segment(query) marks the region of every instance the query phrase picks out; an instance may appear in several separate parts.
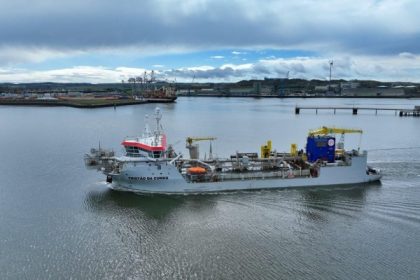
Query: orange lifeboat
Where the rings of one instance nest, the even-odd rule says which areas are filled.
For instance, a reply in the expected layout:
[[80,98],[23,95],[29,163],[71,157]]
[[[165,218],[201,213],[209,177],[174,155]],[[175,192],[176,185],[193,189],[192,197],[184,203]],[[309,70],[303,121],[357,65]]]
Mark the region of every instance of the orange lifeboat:
[[202,167],[191,167],[187,169],[187,172],[190,174],[202,174],[206,173],[206,169]]

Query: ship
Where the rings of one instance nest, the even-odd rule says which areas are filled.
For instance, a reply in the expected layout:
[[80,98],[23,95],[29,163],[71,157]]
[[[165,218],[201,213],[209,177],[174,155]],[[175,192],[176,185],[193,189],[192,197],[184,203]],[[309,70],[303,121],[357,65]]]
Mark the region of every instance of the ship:
[[172,86],[162,86],[164,87],[156,88],[146,88],[141,94],[141,99],[146,100],[150,103],[169,103],[174,102],[177,98],[176,91],[174,87]]
[[[141,136],[135,137],[126,137],[121,143],[125,150],[125,155],[115,156],[113,152],[105,149],[92,149],[90,154],[86,154],[84,159],[87,166],[95,168],[106,174],[106,181],[112,189],[145,193],[182,194],[286,188],[295,188],[325,186],[335,186],[365,184],[381,180],[382,175],[381,170],[367,165],[367,151],[353,150],[344,150],[344,134],[351,133],[363,133],[362,130],[330,127],[323,127],[309,131],[305,149],[298,150],[296,144],[291,144],[290,152],[278,152],[272,148],[272,144],[270,140],[260,147],[260,153],[252,152],[237,152],[226,158],[214,157],[212,151],[212,143],[217,137],[186,137],[186,147],[189,151],[189,157],[185,158],[181,153],[176,153],[172,145],[168,145],[166,135],[161,124],[162,114],[159,108],[156,108],[154,114],[156,125],[152,132],[147,122]],[[208,158],[200,159],[198,141],[210,141],[210,149]],[[336,134],[341,134],[341,139],[336,143]]]
[[133,97],[137,100],[146,101],[149,103],[169,103],[174,102],[177,98],[176,89],[175,84],[161,81],[157,81],[155,77],[155,72],[152,70],[150,74],[144,71],[143,77],[128,78],[128,83],[132,84],[132,93]]

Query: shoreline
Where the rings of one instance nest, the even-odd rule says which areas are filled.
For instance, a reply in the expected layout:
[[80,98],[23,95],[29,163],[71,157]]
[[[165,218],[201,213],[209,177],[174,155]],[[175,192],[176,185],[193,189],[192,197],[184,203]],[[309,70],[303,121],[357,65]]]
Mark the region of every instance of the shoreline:
[[[0,99],[0,106],[27,106],[50,107],[65,107],[93,109],[94,108],[117,107],[122,106],[148,104],[153,103],[175,103],[176,98],[161,99],[159,98],[149,98],[151,99],[139,100],[73,100],[30,100],[26,99],[22,100],[18,99]],[[253,95],[243,96],[204,95],[193,95],[189,96],[181,95],[177,97],[196,98],[208,97],[211,98],[239,98],[270,99],[274,98],[283,99],[292,99],[290,98],[307,99],[349,99],[419,99],[419,97],[409,96],[331,96],[294,96],[290,95],[286,96],[257,96]]]
[[134,100],[125,101],[117,100],[76,100],[72,101],[64,100],[29,100],[7,99],[0,99],[0,106],[28,106],[51,107],[62,107],[85,108],[97,108],[112,107],[134,105],[153,103],[171,103],[175,102],[175,99],[160,99],[154,98],[156,99]]
[[253,98],[257,99],[268,98],[280,98],[278,99],[296,98],[309,99],[324,98],[328,99],[329,98],[333,99],[336,98],[345,98],[356,99],[360,98],[365,99],[419,99],[420,97],[414,96],[307,96],[289,95],[285,96],[271,95],[249,95],[245,96],[239,95],[232,95],[230,96],[214,94],[208,94],[204,95],[178,95],[178,97],[209,97],[232,98]]

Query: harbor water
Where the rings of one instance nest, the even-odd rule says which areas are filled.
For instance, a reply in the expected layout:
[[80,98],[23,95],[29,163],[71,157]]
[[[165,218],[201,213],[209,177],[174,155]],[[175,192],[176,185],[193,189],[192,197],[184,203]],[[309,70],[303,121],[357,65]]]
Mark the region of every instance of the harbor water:
[[[153,114],[155,103],[122,107],[90,109],[0,106],[0,279],[420,279],[420,242],[420,117],[398,117],[394,111],[360,111],[354,116],[351,111],[335,112],[306,110],[294,115],[295,105],[329,105],[400,108],[411,109],[420,103],[419,99],[300,99],[196,98],[180,97],[176,103],[159,105],[163,114],[162,122],[168,138],[176,150],[186,155],[185,137],[213,136],[218,138],[212,144],[213,156],[227,157],[236,152],[258,152],[260,146],[270,139],[278,152],[289,151],[291,142],[303,150],[308,130],[322,125],[363,129],[363,136],[346,134],[345,147],[367,149],[369,164],[382,170],[384,175],[380,183],[360,186],[250,191],[185,196],[145,195],[110,190],[102,173],[84,168],[83,155],[93,147],[106,147],[122,153],[120,144],[124,137],[142,134],[146,114]],[[200,142],[200,155],[209,156],[209,142]]]

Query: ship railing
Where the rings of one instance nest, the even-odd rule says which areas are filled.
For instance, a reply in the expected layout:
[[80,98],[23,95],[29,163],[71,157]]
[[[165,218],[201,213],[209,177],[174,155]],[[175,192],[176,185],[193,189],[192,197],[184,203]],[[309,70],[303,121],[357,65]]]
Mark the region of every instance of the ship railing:
[[168,163],[173,164],[176,162],[176,161],[182,157],[182,154],[180,154],[177,156]]
[[138,136],[126,136],[125,138],[124,136],[124,141],[128,141],[126,140],[131,141],[129,140],[133,141],[137,141],[137,142],[142,138]]
[[285,180],[295,178],[307,178],[311,177],[310,171],[308,168],[303,170],[281,170],[273,172],[268,173],[262,172],[237,173],[223,173],[217,174],[219,181],[240,180],[258,180],[274,178],[281,178]]

